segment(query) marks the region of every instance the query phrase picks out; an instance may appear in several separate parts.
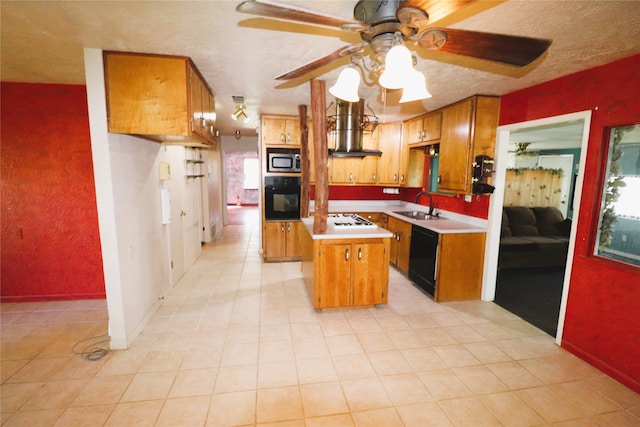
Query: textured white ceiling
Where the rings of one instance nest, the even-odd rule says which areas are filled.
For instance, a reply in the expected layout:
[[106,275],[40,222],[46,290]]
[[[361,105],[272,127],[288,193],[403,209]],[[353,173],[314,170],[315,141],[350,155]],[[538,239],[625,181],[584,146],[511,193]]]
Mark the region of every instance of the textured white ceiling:
[[[297,115],[299,104],[309,105],[310,88],[307,79],[285,84],[275,81],[274,77],[358,40],[357,35],[339,30],[260,18],[234,12],[237,1],[3,1],[1,5],[1,79],[7,81],[84,84],[83,48],[183,55],[192,58],[216,94],[216,108],[221,133],[229,135],[240,129],[244,135],[255,134],[260,113]],[[390,91],[384,103],[378,86],[361,88],[360,94],[383,121],[401,120],[451,103],[474,94],[501,95],[578,71],[607,63],[640,52],[640,3],[636,1],[515,0],[504,2],[485,0],[439,23],[457,28],[553,39],[553,44],[541,60],[523,70],[495,66],[482,61],[434,52],[421,54],[417,68],[425,73],[432,99],[399,105],[399,93]],[[328,14],[351,19],[355,0],[282,1]],[[244,95],[251,121],[240,125],[229,117],[234,108],[233,95]],[[327,89],[333,84],[345,60],[325,69],[327,73],[317,77],[326,80]]]

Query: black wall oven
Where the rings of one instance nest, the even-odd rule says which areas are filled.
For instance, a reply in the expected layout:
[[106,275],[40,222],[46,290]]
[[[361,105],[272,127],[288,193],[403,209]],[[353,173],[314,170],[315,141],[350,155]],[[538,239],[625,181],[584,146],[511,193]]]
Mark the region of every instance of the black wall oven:
[[300,218],[300,177],[282,176],[266,176],[264,184],[264,196],[265,220],[287,220]]

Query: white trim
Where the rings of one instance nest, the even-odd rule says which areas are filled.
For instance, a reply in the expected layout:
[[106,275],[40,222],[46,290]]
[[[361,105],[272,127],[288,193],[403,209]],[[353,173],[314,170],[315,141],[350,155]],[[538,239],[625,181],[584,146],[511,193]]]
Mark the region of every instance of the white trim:
[[[590,128],[591,110],[579,112],[512,124],[498,127],[495,155],[494,174],[494,183],[505,183],[508,147],[511,132],[528,128],[579,120],[584,121],[578,174],[574,191],[573,216],[563,287],[556,342],[561,343],[567,303],[578,220],[584,175],[584,171]],[[504,187],[498,186],[497,190],[492,194],[489,208],[487,236],[486,242],[482,292],[482,300],[492,302],[495,298],[498,258],[503,202],[504,204]]]

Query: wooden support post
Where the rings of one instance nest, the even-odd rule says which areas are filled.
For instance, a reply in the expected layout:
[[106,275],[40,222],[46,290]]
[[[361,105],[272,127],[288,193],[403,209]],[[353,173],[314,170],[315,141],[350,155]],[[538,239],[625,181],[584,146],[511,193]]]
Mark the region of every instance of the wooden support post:
[[324,80],[311,80],[311,108],[312,114],[316,178],[315,189],[315,204],[314,225],[313,230],[314,234],[324,234],[327,229],[328,203],[328,150],[326,126],[326,116],[325,81]]
[[299,105],[298,108],[299,113],[300,133],[301,138],[300,142],[301,146],[301,185],[300,208],[300,214],[301,218],[305,218],[309,216],[310,175],[310,162],[308,138],[308,134],[307,109],[306,105]]

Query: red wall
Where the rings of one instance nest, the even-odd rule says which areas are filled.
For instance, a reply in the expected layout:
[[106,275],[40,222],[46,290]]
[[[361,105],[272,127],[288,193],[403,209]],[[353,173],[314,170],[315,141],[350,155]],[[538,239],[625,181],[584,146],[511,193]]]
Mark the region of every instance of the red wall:
[[3,302],[14,301],[55,299],[105,298],[105,287],[102,266],[89,130],[86,91],[85,86],[14,83],[1,82],[1,164],[2,178],[1,201],[2,223],[1,256],[1,286],[0,295]]
[[592,114],[585,168],[585,175],[578,223],[576,243],[562,346],[639,392],[640,384],[640,269],[592,256],[596,234],[605,159],[606,127],[640,123],[640,54],[607,65],[578,73],[507,95],[502,97],[500,125],[504,125],[586,110],[591,110]]

